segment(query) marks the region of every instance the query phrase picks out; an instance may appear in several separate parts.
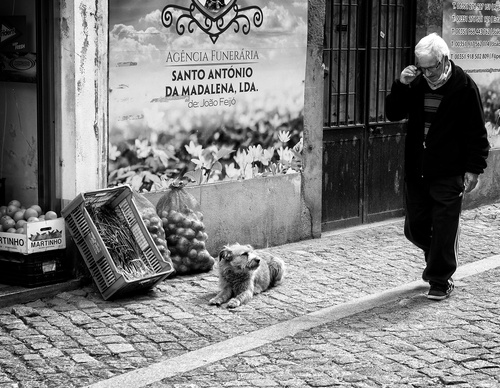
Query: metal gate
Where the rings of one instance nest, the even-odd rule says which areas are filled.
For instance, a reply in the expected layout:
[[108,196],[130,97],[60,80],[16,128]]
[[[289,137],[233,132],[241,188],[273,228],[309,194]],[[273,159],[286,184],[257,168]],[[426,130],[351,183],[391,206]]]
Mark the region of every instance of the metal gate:
[[386,120],[384,112],[385,98],[393,82],[403,68],[413,60],[413,50],[415,39],[415,0],[326,0],[326,13],[324,59],[325,69],[325,95],[323,141],[323,160],[322,227],[323,231],[386,219],[403,214],[403,162],[405,129],[403,123],[391,123]]

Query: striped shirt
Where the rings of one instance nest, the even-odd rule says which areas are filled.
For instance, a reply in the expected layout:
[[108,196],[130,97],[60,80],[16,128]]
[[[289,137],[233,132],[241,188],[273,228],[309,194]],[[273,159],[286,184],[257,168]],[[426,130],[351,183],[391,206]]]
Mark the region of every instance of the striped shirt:
[[428,133],[430,126],[433,121],[439,106],[443,97],[443,94],[432,92],[425,93],[424,102],[424,140]]

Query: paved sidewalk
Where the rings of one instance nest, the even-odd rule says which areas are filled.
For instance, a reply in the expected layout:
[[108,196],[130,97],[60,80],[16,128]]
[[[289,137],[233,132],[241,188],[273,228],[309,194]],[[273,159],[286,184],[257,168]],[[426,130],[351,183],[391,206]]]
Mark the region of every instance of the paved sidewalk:
[[[177,360],[155,365],[142,371],[156,374],[133,373],[104,382],[95,387],[135,387],[137,383],[148,380],[156,382],[143,385],[149,388],[298,387],[350,387],[418,388],[440,387],[500,387],[500,293],[499,270],[500,256],[495,256],[497,268],[457,282],[460,289],[447,301],[438,303],[428,300],[423,292],[403,293],[397,299],[351,315],[321,314],[328,322],[317,324],[303,330],[297,329],[301,322],[296,322],[293,333],[249,349],[226,354],[219,360],[214,360],[192,370],[188,368],[198,361],[191,352],[185,365],[178,365]],[[484,284],[489,284],[488,300],[484,299]],[[251,334],[247,338],[258,343],[259,335]],[[184,373],[169,373],[183,368]],[[156,381],[159,375],[165,377]]]
[[[325,234],[319,238],[268,249],[284,259],[289,269],[284,284],[255,298],[248,304],[234,310],[209,306],[208,301],[218,289],[216,272],[167,280],[149,293],[105,302],[92,286],[33,302],[0,309],[0,387],[41,387],[126,386],[117,378],[122,375],[132,388],[141,386],[183,388],[210,387],[320,387],[324,386],[383,387],[423,387],[455,384],[460,387],[477,386],[498,386],[500,346],[498,311],[500,288],[497,269],[490,269],[462,278],[452,298],[442,302],[429,304],[420,278],[423,267],[421,253],[404,239],[401,220]],[[500,205],[491,205],[463,212],[460,263],[465,266],[500,254]],[[485,385],[472,385],[466,378],[471,369],[483,371],[482,379],[472,377]],[[350,306],[354,310],[332,320],[336,307]],[[185,364],[176,374],[168,373],[169,360],[174,365]],[[227,351],[228,340],[232,347],[229,358],[222,358],[216,351]],[[208,349],[215,362],[197,359]],[[490,361],[474,348],[491,349]],[[356,310],[365,301],[374,302],[365,308]],[[144,380],[144,372],[153,372],[160,367],[156,376],[152,373]],[[472,367],[457,371],[470,361]],[[489,284],[488,294],[484,294],[484,284]],[[448,343],[453,351],[447,359]],[[269,339],[261,343],[252,342],[263,338]],[[396,297],[397,303],[386,303]],[[494,267],[499,260],[493,257]]]

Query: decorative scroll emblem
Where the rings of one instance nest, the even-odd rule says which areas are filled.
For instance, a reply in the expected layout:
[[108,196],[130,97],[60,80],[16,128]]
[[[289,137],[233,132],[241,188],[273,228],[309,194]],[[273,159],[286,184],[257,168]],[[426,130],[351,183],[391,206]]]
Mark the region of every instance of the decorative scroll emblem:
[[263,19],[263,11],[257,6],[250,6],[241,8],[236,4],[238,0],[206,0],[204,5],[200,4],[200,0],[191,0],[190,7],[185,7],[174,5],[169,5],[165,6],[162,12],[162,22],[164,26],[168,28],[174,24],[174,10],[181,13],[177,18],[175,25],[176,30],[179,35],[183,35],[187,29],[188,33],[193,33],[196,26],[209,36],[213,43],[215,44],[219,36],[232,26],[234,26],[234,32],[237,33],[241,30],[246,36],[250,32],[252,21],[254,26],[258,28],[262,25]]

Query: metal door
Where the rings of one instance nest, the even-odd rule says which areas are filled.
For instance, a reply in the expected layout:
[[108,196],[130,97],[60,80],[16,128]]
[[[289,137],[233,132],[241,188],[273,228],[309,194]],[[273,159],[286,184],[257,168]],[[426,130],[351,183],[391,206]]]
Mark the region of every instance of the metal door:
[[324,55],[325,73],[325,94],[323,144],[323,174],[322,231],[381,220],[403,214],[403,164],[405,129],[403,123],[391,123],[386,120],[384,112],[385,97],[393,82],[404,66],[412,61],[415,36],[415,0],[327,0]]

